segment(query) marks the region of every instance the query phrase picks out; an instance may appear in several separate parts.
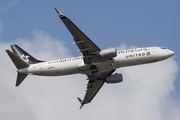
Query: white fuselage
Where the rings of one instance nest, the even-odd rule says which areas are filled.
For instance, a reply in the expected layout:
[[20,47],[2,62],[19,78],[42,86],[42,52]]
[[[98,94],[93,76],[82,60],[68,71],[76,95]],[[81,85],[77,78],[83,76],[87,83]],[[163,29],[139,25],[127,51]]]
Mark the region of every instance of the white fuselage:
[[84,56],[77,57],[51,61],[43,62],[35,64],[31,64],[28,68],[20,69],[17,72],[24,73],[31,75],[50,76],[57,76],[75,74],[79,73],[86,74],[91,73],[91,65],[94,65],[96,66],[98,71],[97,73],[99,73],[107,71],[116,69],[122,67],[130,66],[135,65],[150,63],[160,61],[168,58],[175,54],[174,53],[174,52],[170,50],[164,48],[156,47],[149,47],[145,48],[139,48],[131,49],[127,50],[117,51],[117,57],[114,57],[113,59],[106,61],[93,63],[90,65],[88,64],[84,64],[83,57]]

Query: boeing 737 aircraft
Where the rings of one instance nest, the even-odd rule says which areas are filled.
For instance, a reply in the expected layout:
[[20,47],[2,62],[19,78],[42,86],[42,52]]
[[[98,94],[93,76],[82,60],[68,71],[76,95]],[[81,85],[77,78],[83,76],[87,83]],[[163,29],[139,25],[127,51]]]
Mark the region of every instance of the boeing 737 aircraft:
[[16,86],[19,86],[24,79],[29,75],[50,76],[58,76],[74,74],[78,74],[78,73],[87,75],[87,80],[88,80],[86,92],[84,99],[82,101],[79,97],[78,99],[81,105],[80,110],[84,104],[90,103],[95,96],[101,88],[105,82],[108,83],[118,83],[123,81],[123,77],[121,73],[117,73],[113,74],[116,69],[119,68],[128,66],[137,65],[155,62],[167,59],[175,54],[174,52],[168,49],[163,48],[159,47],[150,47],[138,48],[126,50],[118,51],[114,48],[102,50],[85,35],[72,21],[65,16],[55,7],[56,12],[67,28],[72,35],[74,40],[74,44],[76,44],[83,56],[76,57],[49,61],[42,61],[38,60],[22,49],[16,45],[11,45],[13,53],[7,49],[6,51],[9,56],[15,65],[16,66],[18,75],[17,74]]

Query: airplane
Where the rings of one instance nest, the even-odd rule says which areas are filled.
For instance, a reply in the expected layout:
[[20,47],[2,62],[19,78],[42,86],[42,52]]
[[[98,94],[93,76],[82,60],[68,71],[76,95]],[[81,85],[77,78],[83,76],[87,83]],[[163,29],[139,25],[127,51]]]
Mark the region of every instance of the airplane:
[[59,76],[75,74],[83,74],[87,75],[87,79],[88,81],[87,86],[86,93],[82,101],[78,96],[78,99],[81,105],[80,110],[84,104],[90,103],[104,84],[105,83],[118,83],[123,81],[123,76],[121,73],[117,73],[113,74],[117,68],[125,67],[129,66],[138,65],[156,62],[164,60],[174,55],[175,53],[168,49],[160,47],[149,47],[137,48],[125,50],[118,51],[114,48],[111,48],[102,50],[82,32],[72,21],[56,8],[55,7],[56,12],[67,28],[73,37],[75,46],[76,44],[79,49],[78,52],[82,52],[83,56],[49,61],[42,61],[35,58],[21,48],[17,44],[11,45],[12,52],[9,50],[5,50],[13,62],[17,69],[17,73],[18,73],[16,81],[16,86],[19,86],[22,82],[28,75],[51,76]]

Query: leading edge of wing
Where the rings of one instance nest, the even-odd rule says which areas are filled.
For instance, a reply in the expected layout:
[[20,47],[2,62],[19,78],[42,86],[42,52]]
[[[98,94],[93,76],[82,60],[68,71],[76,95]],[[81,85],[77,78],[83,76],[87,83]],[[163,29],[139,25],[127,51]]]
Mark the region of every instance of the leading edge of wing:
[[[65,25],[73,37],[74,41],[74,45],[75,43],[78,47],[79,48],[79,52],[81,52],[83,54],[84,58],[84,62],[87,64],[92,63],[92,62],[89,58],[90,55],[92,58],[92,55],[99,53],[101,50],[98,46],[85,35],[74,23],[61,12],[56,8],[55,9],[58,15]],[[96,57],[95,58],[96,60]]]

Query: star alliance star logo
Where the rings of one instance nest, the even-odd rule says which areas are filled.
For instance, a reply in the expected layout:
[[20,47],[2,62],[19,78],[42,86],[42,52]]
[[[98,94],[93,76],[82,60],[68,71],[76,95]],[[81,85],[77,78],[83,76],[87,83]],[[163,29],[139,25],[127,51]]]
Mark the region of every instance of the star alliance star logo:
[[21,59],[25,61],[27,63],[29,63],[29,56],[22,54],[21,57]]

